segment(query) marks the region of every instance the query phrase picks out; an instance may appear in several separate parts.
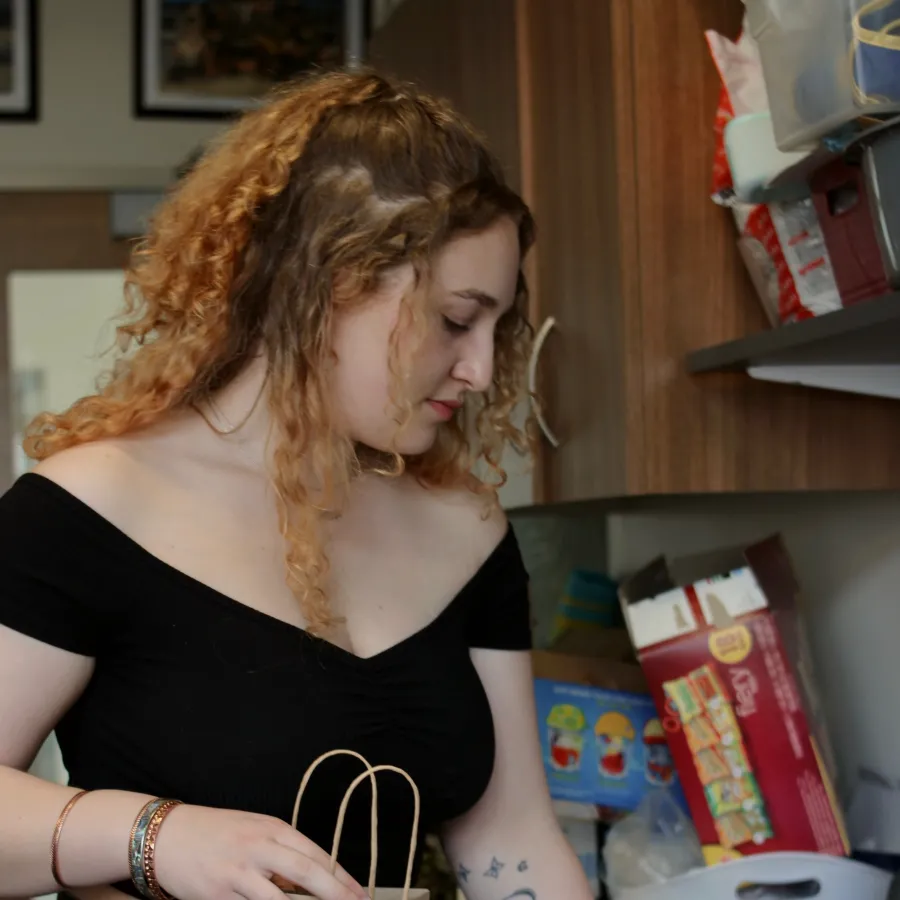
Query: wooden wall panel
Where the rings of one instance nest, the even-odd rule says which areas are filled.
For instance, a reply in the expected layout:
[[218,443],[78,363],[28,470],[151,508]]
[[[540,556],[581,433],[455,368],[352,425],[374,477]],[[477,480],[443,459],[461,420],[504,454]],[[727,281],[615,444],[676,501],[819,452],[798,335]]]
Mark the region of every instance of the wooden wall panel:
[[[768,327],[736,249],[736,231],[731,215],[709,200],[715,111],[720,83],[703,35],[706,28],[737,36],[744,9],[742,0],[552,0],[434,0],[405,4],[375,41],[376,59],[390,60],[390,68],[445,94],[485,129],[506,160],[519,160],[522,188],[536,215],[540,237],[531,265],[535,325],[554,314],[560,328],[549,339],[540,367],[547,417],[565,443],[558,451],[543,445],[535,495],[548,503],[621,496],[724,492],[894,488],[900,486],[900,407],[892,401],[752,381],[744,374],[688,376],[685,365],[687,353]],[[510,75],[512,55],[518,68],[517,80]]]
[[374,34],[369,47],[370,62],[377,69],[415,83],[449,100],[481,130],[504,165],[510,183],[517,187],[521,184],[516,67],[515,0],[428,0],[406,3],[395,12],[385,27]]
[[627,402],[644,410],[644,460],[635,486],[641,494],[675,494],[687,492],[889,488],[900,487],[900,407],[892,401],[753,381],[744,374],[689,376],[684,369],[687,353],[766,328],[764,316],[735,248],[736,232],[732,216],[708,201],[713,148],[712,128],[720,84],[702,33],[708,28],[736,36],[744,6],[737,0],[633,0],[634,19],[631,35],[636,126],[637,214],[640,231],[639,286],[641,330],[628,330],[628,353],[642,359],[643,383]]
[[623,494],[627,488],[627,419],[639,436],[639,407],[626,411],[626,380],[633,375],[626,362],[623,299],[633,274],[621,264],[634,256],[636,225],[632,209],[633,172],[622,182],[618,154],[629,145],[633,111],[629,102],[623,106],[614,69],[620,62],[622,50],[614,45],[614,34],[628,14],[627,4],[578,0],[521,0],[518,7],[523,20],[521,49],[531,73],[530,95],[521,101],[531,108],[531,131],[525,138],[530,147],[532,204],[538,221],[537,271],[537,324],[550,313],[558,320],[558,331],[549,338],[541,362],[542,386],[549,421],[564,443],[557,451],[545,446],[543,457],[544,495],[555,502]]

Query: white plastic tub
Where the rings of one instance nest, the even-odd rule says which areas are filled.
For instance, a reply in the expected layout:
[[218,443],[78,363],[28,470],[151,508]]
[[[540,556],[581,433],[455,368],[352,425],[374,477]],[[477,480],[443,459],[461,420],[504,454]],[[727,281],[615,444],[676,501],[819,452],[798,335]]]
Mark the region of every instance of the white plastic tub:
[[784,151],[804,149],[864,114],[900,114],[900,0],[746,0],[749,29],[759,46],[777,146]]
[[748,857],[686,874],[661,885],[636,889],[625,889],[613,894],[614,900],[793,900],[803,898],[818,900],[886,900],[892,876],[881,870],[846,859],[811,853],[772,853]]

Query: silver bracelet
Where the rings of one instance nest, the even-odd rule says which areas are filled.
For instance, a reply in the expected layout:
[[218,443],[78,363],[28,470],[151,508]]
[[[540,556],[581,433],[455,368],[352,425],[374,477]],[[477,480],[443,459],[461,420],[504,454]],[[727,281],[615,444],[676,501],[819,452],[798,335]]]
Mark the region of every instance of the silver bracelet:
[[148,826],[155,813],[169,801],[163,798],[157,798],[149,802],[142,808],[133,825],[130,838],[128,851],[129,869],[132,883],[141,895],[148,900],[154,900],[154,895],[147,880],[144,865],[144,858]]

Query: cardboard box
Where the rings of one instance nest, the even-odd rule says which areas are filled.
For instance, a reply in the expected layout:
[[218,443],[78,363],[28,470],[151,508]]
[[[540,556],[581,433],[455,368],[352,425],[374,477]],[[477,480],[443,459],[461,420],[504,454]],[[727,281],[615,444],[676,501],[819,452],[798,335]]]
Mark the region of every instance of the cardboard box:
[[615,629],[592,627],[576,627],[563,630],[553,641],[549,649],[554,653],[631,663],[637,669],[637,658],[628,633],[624,627]]
[[620,587],[625,619],[663,724],[692,816],[709,863],[734,856],[777,851],[805,851],[844,855],[850,851],[833,787],[829,747],[814,686],[796,601],[799,590],[784,544],[777,535],[750,547],[673,561],[656,560]]
[[687,808],[677,783],[677,777],[662,727],[641,668],[634,663],[536,650],[533,654],[535,694],[546,774],[553,799],[598,805],[604,809],[618,812],[634,810],[648,790],[660,786],[671,786],[680,802]]

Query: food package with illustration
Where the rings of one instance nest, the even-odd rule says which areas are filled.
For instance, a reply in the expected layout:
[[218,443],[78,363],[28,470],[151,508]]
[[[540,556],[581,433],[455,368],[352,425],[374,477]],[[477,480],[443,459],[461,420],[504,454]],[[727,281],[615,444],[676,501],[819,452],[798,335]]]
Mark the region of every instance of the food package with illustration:
[[661,723],[640,667],[632,662],[536,650],[533,655],[534,687],[546,775],[553,798],[597,805],[607,811],[627,812],[635,809],[649,789],[670,786],[677,800],[686,807]]
[[798,587],[783,540],[775,536],[746,548],[668,562],[658,558],[619,588],[626,621],[657,708],[690,810],[708,862],[763,852],[804,851],[843,855],[849,852],[843,821],[833,789],[831,754],[811,677],[811,667],[796,604]]

